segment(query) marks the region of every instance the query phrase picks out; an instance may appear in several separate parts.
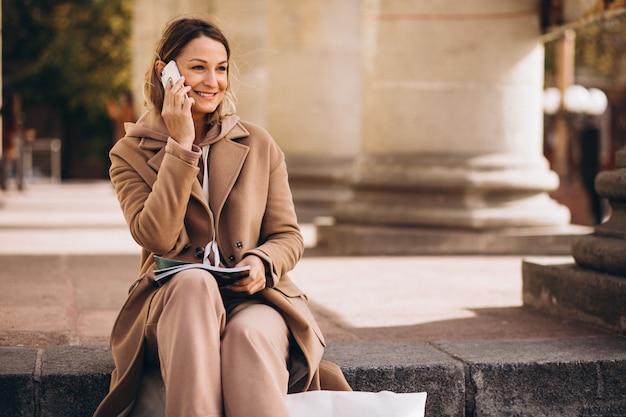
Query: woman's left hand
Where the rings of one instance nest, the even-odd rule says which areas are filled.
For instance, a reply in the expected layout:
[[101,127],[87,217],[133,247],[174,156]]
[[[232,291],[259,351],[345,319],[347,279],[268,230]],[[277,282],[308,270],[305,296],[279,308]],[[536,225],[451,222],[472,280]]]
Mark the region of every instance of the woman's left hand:
[[250,271],[248,277],[239,280],[233,285],[228,286],[229,289],[234,292],[244,292],[250,295],[252,295],[262,290],[266,287],[266,275],[265,266],[262,260],[258,257],[253,255],[249,255],[236,265],[236,267],[246,266],[250,266]]

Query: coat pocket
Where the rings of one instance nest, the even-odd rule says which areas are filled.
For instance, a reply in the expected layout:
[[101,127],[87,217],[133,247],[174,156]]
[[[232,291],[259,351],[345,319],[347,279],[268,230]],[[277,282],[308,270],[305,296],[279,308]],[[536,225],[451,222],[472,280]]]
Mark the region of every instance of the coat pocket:
[[302,298],[306,300],[309,298],[306,295],[288,276],[283,276],[280,280],[276,286],[273,289],[279,292],[285,296],[291,298]]

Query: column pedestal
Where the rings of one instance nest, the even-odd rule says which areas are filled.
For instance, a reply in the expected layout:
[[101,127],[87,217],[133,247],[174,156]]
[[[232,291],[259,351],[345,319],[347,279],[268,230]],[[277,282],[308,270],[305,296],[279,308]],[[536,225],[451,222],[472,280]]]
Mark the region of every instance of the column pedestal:
[[578,237],[574,240],[571,253],[576,263],[562,261],[559,265],[549,264],[541,261],[525,262],[523,270],[523,298],[524,304],[557,316],[583,321],[598,327],[626,335],[626,147],[616,153],[616,170],[602,172],[596,177],[595,186],[597,194],[608,199],[611,209],[611,214],[608,220],[595,228],[593,233]]
[[547,169],[547,163],[543,157],[530,160],[512,155],[486,155],[474,157],[464,157],[459,155],[395,156],[363,157],[356,165],[352,186],[352,198],[336,205],[333,211],[334,224],[324,219],[317,225],[318,245],[335,254],[352,255],[489,254],[569,254],[572,236],[590,232],[589,228],[569,225],[569,210],[551,199],[544,191],[558,187],[558,176]]
[[352,191],[348,185],[347,179],[352,168],[353,158],[347,158],[312,156],[287,156],[287,161],[289,176],[289,181],[299,221],[303,223],[312,223],[315,218],[329,216],[335,204],[349,200],[352,195]]
[[616,170],[600,172],[595,181],[595,191],[602,197],[607,199],[611,208],[611,214],[607,221],[595,227],[594,233],[576,239],[572,247],[572,254],[577,264],[585,268],[601,273],[608,273],[626,278],[626,151],[626,147],[616,152]]

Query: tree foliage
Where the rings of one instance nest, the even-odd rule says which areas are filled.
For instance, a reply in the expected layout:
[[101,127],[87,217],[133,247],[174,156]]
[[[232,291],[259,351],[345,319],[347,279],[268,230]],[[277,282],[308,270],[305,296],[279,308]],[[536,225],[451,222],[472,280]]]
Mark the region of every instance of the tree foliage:
[[[626,16],[601,20],[576,29],[575,54],[575,63],[577,76],[582,76],[587,82],[599,83],[615,87],[623,87],[626,83]],[[556,47],[555,42],[546,44],[546,73],[549,78],[555,76]]]
[[[55,119],[53,133],[60,135],[63,143],[63,177],[105,176],[108,161],[107,152],[112,140],[112,127],[106,109],[107,99],[118,97],[120,93],[130,88],[130,37],[132,10],[132,0],[2,0],[3,91],[17,91],[22,97],[26,123],[41,123],[42,111],[48,119]],[[48,125],[40,133],[44,135],[51,135]],[[29,114],[36,110],[36,116]]]
[[623,17],[601,21],[586,27],[577,33],[576,52],[577,65],[590,77],[608,80],[610,85],[623,86],[626,80],[624,76],[626,72],[626,17]]
[[130,82],[130,36],[131,2],[124,0],[2,0],[3,62],[4,86],[20,91],[26,100],[38,103],[64,103],[70,111],[83,106],[91,117],[104,110],[106,98],[116,96],[121,91],[127,88]]

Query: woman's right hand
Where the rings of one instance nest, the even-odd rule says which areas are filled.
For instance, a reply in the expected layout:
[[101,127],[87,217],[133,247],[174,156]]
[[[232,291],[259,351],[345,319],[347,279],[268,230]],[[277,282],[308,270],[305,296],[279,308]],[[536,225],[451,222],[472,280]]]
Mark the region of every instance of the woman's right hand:
[[195,137],[195,130],[190,108],[194,105],[194,98],[187,98],[187,94],[192,88],[184,85],[184,77],[174,82],[170,82],[166,84],[162,111],[161,114],[168,129],[170,136],[175,140],[183,147],[190,150],[192,147]]

